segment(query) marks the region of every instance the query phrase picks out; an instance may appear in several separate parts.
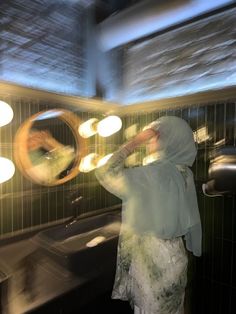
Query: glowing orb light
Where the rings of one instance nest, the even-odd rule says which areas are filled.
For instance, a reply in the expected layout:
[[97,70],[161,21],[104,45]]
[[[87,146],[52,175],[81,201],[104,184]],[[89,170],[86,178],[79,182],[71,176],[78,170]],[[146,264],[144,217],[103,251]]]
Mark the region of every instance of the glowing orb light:
[[122,125],[122,123],[121,119],[117,116],[109,116],[105,118],[98,123],[97,128],[98,134],[102,137],[107,137],[117,132],[121,129]]
[[14,113],[13,112],[12,108],[5,102],[4,101],[0,101],[0,127],[1,127],[9,123],[10,123],[13,118]]
[[78,130],[80,135],[84,138],[88,138],[97,133],[97,125],[98,119],[94,118],[93,118],[91,119],[90,119],[80,125]]
[[105,156],[100,159],[99,160],[96,167],[98,168],[106,164],[106,163],[110,158],[113,154],[112,152],[111,154],[109,154]]
[[15,172],[15,168],[14,163],[10,160],[6,158],[2,157],[0,157],[0,183],[2,183],[8,180],[13,177],[13,176]]
[[88,155],[87,155],[81,159],[80,165],[79,166],[79,170],[82,172],[89,172],[96,168],[98,156],[96,153],[92,153]]

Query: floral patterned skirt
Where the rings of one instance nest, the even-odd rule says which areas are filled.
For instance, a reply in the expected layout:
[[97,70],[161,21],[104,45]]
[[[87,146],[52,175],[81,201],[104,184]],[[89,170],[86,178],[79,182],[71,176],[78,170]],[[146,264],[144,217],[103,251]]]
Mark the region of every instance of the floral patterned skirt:
[[146,314],[183,314],[183,309],[184,298],[187,279],[187,265],[188,261],[182,238],[181,237],[169,240],[158,239],[153,234],[139,235],[129,232],[123,228],[120,235],[118,247],[117,265],[114,285],[112,295],[112,299],[117,299],[128,300],[132,307],[137,307]]

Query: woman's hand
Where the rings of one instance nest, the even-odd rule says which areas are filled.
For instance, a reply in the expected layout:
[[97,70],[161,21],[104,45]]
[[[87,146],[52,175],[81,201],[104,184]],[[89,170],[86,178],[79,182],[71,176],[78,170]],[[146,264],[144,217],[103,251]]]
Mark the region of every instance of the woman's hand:
[[140,132],[141,133],[138,133],[134,139],[135,143],[137,143],[137,145],[140,145],[148,141],[153,137],[157,136],[158,138],[158,132],[157,132],[153,129],[149,128],[145,130]]

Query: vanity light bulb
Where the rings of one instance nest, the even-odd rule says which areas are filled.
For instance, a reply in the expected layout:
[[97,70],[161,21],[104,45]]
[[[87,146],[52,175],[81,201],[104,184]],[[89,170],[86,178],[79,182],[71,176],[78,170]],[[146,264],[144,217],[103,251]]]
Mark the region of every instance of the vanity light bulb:
[[2,183],[8,180],[13,177],[13,176],[15,172],[15,168],[14,163],[10,160],[6,158],[2,157],[0,157],[0,183]]
[[97,128],[98,134],[102,137],[107,137],[117,132],[121,129],[122,125],[122,123],[121,119],[117,116],[109,116],[105,118],[98,123]]
[[92,153],[88,155],[87,155],[81,159],[81,161],[79,167],[80,172],[89,172],[96,168],[96,167],[98,156],[96,153]]
[[78,129],[79,134],[84,138],[88,138],[97,133],[97,125],[98,119],[94,118],[92,118],[81,124]]
[[158,153],[154,153],[149,155],[148,155],[145,157],[144,157],[142,162],[143,166],[147,165],[157,160],[158,160],[159,156]]
[[7,103],[3,101],[0,101],[0,127],[1,127],[9,123],[10,123],[13,118],[14,113],[13,112],[12,108]]
[[96,167],[98,168],[106,164],[106,163],[110,158],[113,154],[113,153],[106,155],[100,159],[99,160]]

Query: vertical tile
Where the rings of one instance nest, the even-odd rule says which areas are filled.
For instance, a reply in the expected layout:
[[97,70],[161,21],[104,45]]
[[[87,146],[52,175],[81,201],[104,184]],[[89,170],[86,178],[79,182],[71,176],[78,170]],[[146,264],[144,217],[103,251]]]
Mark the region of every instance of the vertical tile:
[[225,139],[225,104],[217,104],[216,107],[216,141],[221,141],[219,140]]
[[224,202],[223,197],[218,197],[214,199],[214,237],[221,238],[223,237],[223,232],[224,228],[223,227],[224,215],[223,210]]
[[233,243],[230,241],[224,240],[222,244],[222,249],[221,264],[221,268],[220,275],[218,279],[220,282],[225,284],[229,286],[231,283],[231,277],[232,271],[231,266],[232,268]]
[[226,144],[229,145],[234,145],[235,127],[235,113],[236,115],[235,108],[235,104],[233,103],[230,103],[226,104],[226,129],[225,133],[226,137]]
[[221,301],[220,314],[222,313],[230,314],[235,312],[231,312],[231,294],[232,290],[230,286],[223,286],[222,284],[221,289]]
[[223,225],[224,225],[223,232],[223,238],[229,240],[233,241],[233,230],[234,226],[232,225],[233,217],[233,210],[234,212],[233,204],[234,196],[230,195],[226,195],[224,198],[224,208]]
[[207,123],[207,128],[210,140],[209,139],[209,143],[210,143],[214,144],[216,141],[216,109],[217,105],[209,105],[211,106],[207,106],[207,118],[208,116]]
[[232,231],[232,239],[235,243],[236,241],[236,227],[235,229],[236,223],[236,198],[235,194],[232,198],[232,227],[231,225]]
[[236,288],[233,288],[231,291],[230,307],[229,314],[235,313],[236,311]]
[[[233,245],[232,256],[231,271],[231,283],[232,285],[235,289],[236,292],[236,266],[235,268],[236,262],[236,242],[234,242]],[[236,303],[235,304],[236,306]]]

